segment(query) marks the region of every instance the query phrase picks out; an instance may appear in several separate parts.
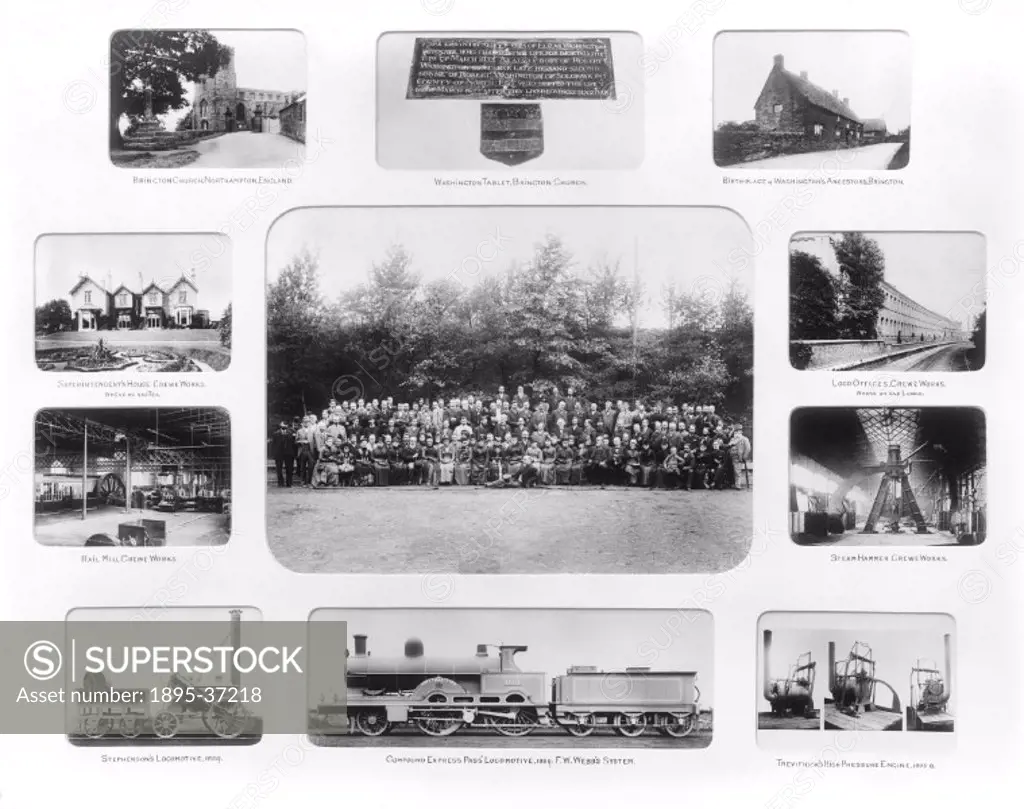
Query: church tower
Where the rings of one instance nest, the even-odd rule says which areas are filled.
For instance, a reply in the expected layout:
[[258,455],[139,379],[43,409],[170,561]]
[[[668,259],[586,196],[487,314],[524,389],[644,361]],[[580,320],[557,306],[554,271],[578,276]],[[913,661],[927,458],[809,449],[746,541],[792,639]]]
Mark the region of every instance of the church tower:
[[196,128],[201,130],[224,131],[228,130],[228,122],[233,119],[237,97],[237,83],[233,48],[227,48],[230,54],[228,63],[221,67],[213,77],[204,77],[196,86],[196,92],[193,104]]

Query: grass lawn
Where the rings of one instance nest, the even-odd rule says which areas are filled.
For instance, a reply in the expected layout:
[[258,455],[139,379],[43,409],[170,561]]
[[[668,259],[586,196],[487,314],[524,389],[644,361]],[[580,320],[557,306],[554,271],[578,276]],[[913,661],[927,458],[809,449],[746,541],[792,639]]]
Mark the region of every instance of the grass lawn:
[[179,168],[190,164],[199,158],[200,153],[190,149],[152,152],[126,150],[111,150],[110,156],[113,164],[118,167],[139,169],[162,168]]

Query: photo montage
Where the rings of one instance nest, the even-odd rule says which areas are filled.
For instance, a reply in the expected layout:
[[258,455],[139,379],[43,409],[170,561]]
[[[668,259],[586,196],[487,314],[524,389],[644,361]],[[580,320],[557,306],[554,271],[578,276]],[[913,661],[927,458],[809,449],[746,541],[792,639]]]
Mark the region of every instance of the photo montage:
[[305,156],[307,63],[304,35],[292,30],[207,30],[144,29],[115,31],[110,40],[110,86],[109,155],[114,166],[135,169],[279,169],[294,160],[302,162]]
[[104,549],[213,546],[226,544],[231,533],[231,427],[227,410],[207,407],[43,409],[35,416],[35,538],[41,545],[92,548],[82,559],[87,562],[105,561]]
[[301,208],[277,220],[268,237],[267,529],[271,552],[283,565],[298,572],[427,574],[620,573],[708,573],[732,569],[747,555],[752,539],[753,286],[750,231],[736,213],[720,208],[633,207]]
[[529,169],[635,169],[643,160],[644,144],[643,42],[636,33],[461,34],[386,33],[378,41],[377,76],[377,160],[386,169],[497,170],[528,164]]
[[65,234],[41,236],[35,247],[35,361],[42,371],[79,374],[196,373],[226,370],[231,360],[232,297],[231,244],[223,234]]
[[985,414],[981,409],[968,407],[822,407],[795,409],[790,419],[790,532],[794,541],[802,545],[919,547],[974,545],[984,542],[987,530],[987,471]]
[[403,747],[594,749],[622,751],[644,749],[701,749],[710,745],[713,726],[713,617],[704,611],[547,609],[443,609],[321,609],[310,617],[311,624],[346,622],[348,636],[337,638],[339,667],[316,665],[317,677],[308,680],[309,734],[316,743],[329,747],[374,746]]
[[802,171],[826,168],[848,170],[888,170],[906,167],[910,154],[911,43],[908,34],[896,31],[732,31],[719,33],[714,42],[714,160],[718,166],[727,168]]
[[849,371],[880,371],[888,373],[975,371],[984,366],[986,343],[985,237],[978,233],[798,233],[790,241],[790,361],[796,370]]
[[[764,613],[758,623],[758,646],[759,668],[757,725],[759,746],[806,742],[810,731],[836,731],[857,733],[894,732],[953,734],[955,723],[955,624],[951,616],[938,614]],[[922,738],[916,742],[934,748]]]

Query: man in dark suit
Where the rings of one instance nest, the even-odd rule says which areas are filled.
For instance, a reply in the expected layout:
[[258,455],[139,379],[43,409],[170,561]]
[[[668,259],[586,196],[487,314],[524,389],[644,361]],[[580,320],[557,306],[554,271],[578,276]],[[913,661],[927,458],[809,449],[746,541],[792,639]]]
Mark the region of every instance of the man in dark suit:
[[288,424],[282,421],[279,426],[278,430],[271,438],[270,454],[275,463],[278,487],[291,487],[293,483],[294,467],[297,450],[295,436]]

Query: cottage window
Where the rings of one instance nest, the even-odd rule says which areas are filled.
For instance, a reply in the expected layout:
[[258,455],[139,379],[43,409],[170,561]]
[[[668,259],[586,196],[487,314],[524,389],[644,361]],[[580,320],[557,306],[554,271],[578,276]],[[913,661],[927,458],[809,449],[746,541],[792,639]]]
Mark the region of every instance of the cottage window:
[[183,290],[179,292],[179,303],[183,304],[187,303],[187,292]]
[[157,296],[154,292],[149,295],[149,300],[150,304],[156,304],[157,302]]
[[84,294],[84,302],[88,304],[92,302],[91,299],[91,291],[86,291]]
[[783,105],[780,103],[776,103],[778,104],[775,104],[773,109],[774,109],[775,114],[781,114],[781,113],[783,109]]
[[816,137],[820,137],[823,132],[823,124],[814,124],[813,130]]

